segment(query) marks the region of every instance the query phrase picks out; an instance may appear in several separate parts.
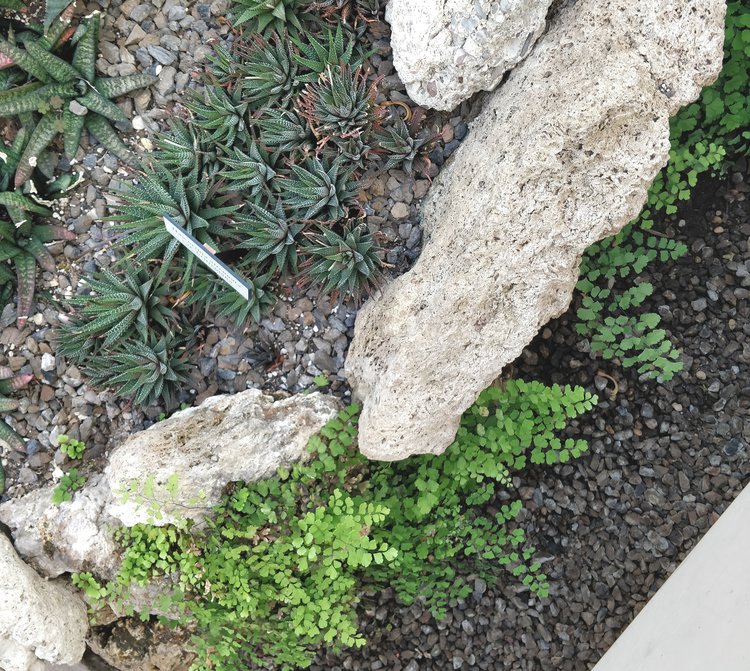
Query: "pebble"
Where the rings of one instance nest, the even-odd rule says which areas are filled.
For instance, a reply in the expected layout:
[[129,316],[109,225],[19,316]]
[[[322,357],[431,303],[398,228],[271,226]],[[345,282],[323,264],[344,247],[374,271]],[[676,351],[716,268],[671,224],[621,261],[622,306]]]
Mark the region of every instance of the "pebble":
[[396,202],[391,209],[391,215],[394,219],[398,220],[407,218],[410,213],[410,209],[408,205],[402,202]]

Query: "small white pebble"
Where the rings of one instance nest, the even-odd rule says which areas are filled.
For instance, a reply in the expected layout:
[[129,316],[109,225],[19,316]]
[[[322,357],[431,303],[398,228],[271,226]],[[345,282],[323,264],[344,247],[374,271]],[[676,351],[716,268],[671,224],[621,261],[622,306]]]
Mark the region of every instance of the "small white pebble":
[[42,356],[41,365],[41,369],[46,372],[55,370],[56,365],[56,361],[55,356],[49,353],[44,353]]
[[132,127],[136,130],[144,130],[146,126],[145,121],[142,116],[138,115],[133,118],[132,123]]

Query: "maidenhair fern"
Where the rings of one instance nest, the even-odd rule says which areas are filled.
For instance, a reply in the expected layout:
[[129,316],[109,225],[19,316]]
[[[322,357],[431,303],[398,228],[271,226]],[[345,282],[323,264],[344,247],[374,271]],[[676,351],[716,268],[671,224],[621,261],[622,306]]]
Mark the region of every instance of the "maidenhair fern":
[[[653,293],[653,285],[635,280],[654,261],[673,261],[686,253],[687,247],[683,243],[650,233],[656,217],[676,215],[680,203],[689,199],[702,173],[721,174],[732,159],[750,153],[750,88],[747,81],[750,67],[750,9],[742,2],[729,2],[727,9],[724,67],[716,82],[702,92],[700,100],[682,109],[671,121],[671,148],[668,163],[655,180],[649,191],[646,209],[618,235],[599,242],[589,248],[583,259],[578,289],[582,295],[578,311],[578,332],[589,337],[592,351],[608,359],[616,358],[626,367],[635,367],[643,377],[667,381],[683,368],[679,353],[673,346],[666,331],[659,327],[662,318],[656,313],[633,313]],[[636,285],[623,290],[615,283],[626,278]]]

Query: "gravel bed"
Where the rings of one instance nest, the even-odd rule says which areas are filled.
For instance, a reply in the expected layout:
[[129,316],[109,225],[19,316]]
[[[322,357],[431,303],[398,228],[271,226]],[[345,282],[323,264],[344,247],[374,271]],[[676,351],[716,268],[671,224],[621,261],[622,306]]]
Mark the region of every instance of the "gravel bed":
[[[358,651],[320,657],[312,670],[444,671],[448,669],[485,669],[579,671],[593,666],[750,479],[750,199],[750,173],[743,164],[724,187],[704,182],[675,225],[676,235],[690,246],[690,253],[680,261],[656,268],[648,279],[658,288],[646,309],[657,310],[684,353],[685,370],[669,383],[639,382],[636,374],[613,363],[593,360],[574,328],[574,311],[549,324],[514,365],[514,377],[583,385],[599,393],[602,403],[571,426],[571,433],[588,437],[591,451],[574,463],[548,468],[530,468],[513,482],[525,506],[521,519],[531,541],[538,548],[551,582],[550,598],[539,601],[502,571],[496,586],[475,578],[473,595],[452,609],[445,620],[437,623],[420,605],[400,606],[389,589],[368,595],[361,606],[368,646]],[[617,379],[620,389],[614,401],[607,398],[613,384],[596,373],[601,370]]]

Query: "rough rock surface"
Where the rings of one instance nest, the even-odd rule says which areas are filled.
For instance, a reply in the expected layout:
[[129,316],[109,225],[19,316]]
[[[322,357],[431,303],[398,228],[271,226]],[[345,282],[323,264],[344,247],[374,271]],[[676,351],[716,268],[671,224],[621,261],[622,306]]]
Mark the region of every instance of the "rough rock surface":
[[[211,397],[199,406],[182,411],[142,432],[137,433],[116,449],[111,456],[105,474],[112,492],[120,492],[132,482],[142,483],[148,474],[154,477],[154,499],[159,501],[165,524],[173,515],[198,519],[206,508],[218,504],[225,483],[235,480],[256,480],[273,474],[280,465],[297,461],[303,454],[309,438],[337,413],[340,407],[338,399],[318,393],[296,396],[276,401],[255,388],[236,395]],[[107,511],[127,526],[149,521],[148,507],[116,500],[107,506]],[[165,488],[168,479],[176,473],[178,488],[175,503]],[[200,501],[197,507],[192,507],[190,501]]]
[[0,533],[0,637],[0,669],[7,671],[38,671],[44,668],[42,660],[55,663],[72,664],[80,661],[85,649],[85,639],[88,627],[85,603],[62,585],[44,580],[20,559],[9,540]]
[[440,452],[452,442],[462,413],[549,320],[562,313],[570,301],[582,251],[596,240],[614,233],[639,213],[651,181],[667,159],[669,148],[668,118],[716,77],[722,62],[724,0],[705,0],[687,5],[684,0],[637,1],[583,0],[565,11],[523,64],[516,68],[471,127],[470,134],[431,191],[422,215],[427,241],[415,268],[389,285],[359,313],[347,362],[347,374],[355,396],[365,403],[360,422],[360,448],[369,457],[395,460],[415,453]]
[[[94,570],[99,576],[110,577],[116,571],[115,548],[109,534],[109,526],[122,524],[129,526],[142,522],[165,524],[176,519],[201,519],[219,500],[227,482],[238,480],[253,481],[270,475],[280,466],[300,459],[309,438],[339,411],[340,402],[334,397],[316,393],[295,396],[279,400],[253,389],[236,395],[211,397],[200,406],[182,411],[142,432],[136,433],[113,451],[104,474],[91,479],[72,501],[56,506],[51,503],[51,486],[0,505],[0,520],[11,528],[18,551],[46,575],[55,576],[67,571]],[[122,491],[127,488],[136,493],[123,503]],[[175,474],[177,489],[167,490],[167,483]],[[145,487],[148,478],[154,487]],[[162,517],[153,519],[157,510]]]
[[501,80],[503,75],[526,57],[544,30],[546,13],[553,0],[391,0],[386,10],[386,19],[391,25],[394,64],[412,99],[422,106],[449,111],[478,91],[491,91]]

